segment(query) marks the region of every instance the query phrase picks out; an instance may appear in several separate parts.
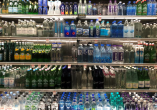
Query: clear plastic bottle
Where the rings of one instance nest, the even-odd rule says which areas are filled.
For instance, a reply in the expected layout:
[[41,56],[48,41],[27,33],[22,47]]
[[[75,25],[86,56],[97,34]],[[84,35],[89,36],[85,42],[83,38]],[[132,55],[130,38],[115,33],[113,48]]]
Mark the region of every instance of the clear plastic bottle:
[[102,45],[101,43],[100,54],[101,52],[100,59],[101,64],[102,63],[106,63],[106,58],[107,54],[106,50],[103,43]]
[[16,27],[14,23],[14,21],[12,21],[11,28],[11,36],[15,36],[16,34]]
[[76,36],[78,37],[82,37],[83,30],[82,27],[81,20],[79,20],[77,25],[76,26]]
[[89,1],[88,6],[88,15],[92,15],[92,6],[91,1]]
[[94,44],[95,48],[94,49],[94,61],[95,63],[99,63],[100,61],[100,51],[98,45],[99,44]]
[[87,23],[87,21],[85,21],[83,27],[83,37],[89,37],[89,27]]
[[75,45],[73,45],[72,50],[72,61],[76,62],[77,60],[77,49]]
[[108,20],[106,23],[106,37],[109,38],[110,36],[110,25]]
[[134,21],[132,19],[129,25],[128,29],[129,33],[128,31],[128,37],[129,37],[133,38],[134,36]]
[[106,31],[105,27],[106,29],[104,22],[104,20],[101,21],[100,32],[100,37],[105,37],[106,35]]
[[123,15],[123,8],[122,3],[123,2],[119,1],[118,8],[118,15]]
[[93,9],[93,15],[97,15],[98,11],[97,13],[97,8],[95,3],[94,2]]
[[119,45],[118,52],[118,61],[119,63],[123,63],[124,61],[124,50],[122,46],[123,45]]
[[77,61],[79,62],[83,62],[83,48],[82,44],[79,44],[78,51]]
[[113,63],[117,63],[118,61],[118,50],[116,46],[117,45],[113,45],[112,49],[113,55]]
[[128,20],[125,20],[123,33],[123,37],[125,38],[129,37],[129,25]]
[[94,52],[93,45],[91,44],[89,44],[88,53],[88,62],[93,62],[93,50]]
[[70,27],[68,23],[67,21],[64,27],[64,36],[66,37],[70,37]]
[[106,50],[107,54],[106,59],[106,63],[112,63],[112,52],[111,45],[110,44],[106,44]]
[[113,4],[113,15],[118,15],[118,7],[117,0],[115,0]]
[[94,25],[93,20],[91,20],[89,26],[89,37],[94,37]]
[[99,1],[99,4],[97,6],[97,15],[102,15],[102,6]]
[[95,25],[95,30],[94,37],[100,37],[100,24],[98,19],[97,18]]
[[111,0],[110,0],[108,6],[108,15],[113,15],[113,5]]
[[76,27],[74,23],[74,21],[71,21],[70,29],[70,33],[71,37],[76,37]]

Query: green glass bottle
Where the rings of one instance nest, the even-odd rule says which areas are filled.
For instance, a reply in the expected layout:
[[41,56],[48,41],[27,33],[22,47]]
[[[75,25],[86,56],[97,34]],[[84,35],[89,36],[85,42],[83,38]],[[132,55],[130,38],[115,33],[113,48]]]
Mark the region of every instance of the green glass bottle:
[[27,73],[25,79],[25,86],[27,89],[31,88],[31,73],[30,69],[27,69]]
[[150,61],[150,52],[149,48],[148,43],[146,43],[146,47],[144,49],[144,63],[149,63]]
[[49,73],[49,89],[54,89],[55,85],[54,79],[55,81],[54,73],[55,69],[54,68],[50,70],[52,71]]
[[132,78],[133,76],[132,80],[133,84],[133,89],[138,89],[138,77],[137,73],[136,68],[133,68],[132,73]]
[[145,69],[144,76],[144,87],[145,89],[149,89],[150,87],[150,78],[148,74],[148,69]]
[[37,62],[38,60],[37,61],[38,57],[38,52],[37,45],[39,44],[35,44],[33,45],[32,56],[32,62]]
[[0,88],[4,88],[4,77],[1,66],[0,67]]
[[13,5],[13,13],[16,14],[18,13],[18,4],[16,0],[14,0]]
[[10,14],[14,13],[13,12],[13,1],[11,0],[9,1],[8,12]]
[[22,14],[26,14],[26,4],[24,0],[22,0]]
[[27,0],[26,3],[25,10],[26,8],[26,14],[30,13],[29,12],[29,0]]
[[129,67],[126,74],[126,89],[132,89],[132,82],[131,71]]
[[43,75],[43,87],[44,89],[48,89],[48,73],[46,68]]
[[33,14],[38,14],[38,6],[36,0],[33,7]]
[[144,77],[143,73],[144,73],[144,69],[142,70],[141,68],[140,70],[140,74],[138,79],[139,83],[138,85],[140,86],[137,88],[141,89],[144,89]]
[[144,0],[142,4],[142,15],[147,15],[147,2],[148,1]]
[[31,80],[32,86],[31,87],[32,89],[36,89],[37,87],[37,83],[36,70],[34,68],[33,71],[31,75]]
[[150,53],[150,63],[156,63],[156,50],[154,46],[154,43],[152,43]]
[[44,60],[45,47],[44,45],[46,44],[41,44],[39,45],[38,46],[38,62],[43,62]]
[[61,79],[62,71],[62,67],[61,65],[58,69],[57,73],[55,77],[55,86],[56,84],[55,89],[61,89]]
[[42,89],[43,87],[43,74],[42,73],[44,72],[40,69],[39,69],[37,77],[37,87],[38,89]]
[[18,14],[22,14],[22,0],[19,0],[18,5]]
[[45,48],[44,61],[46,62],[50,62],[51,60],[51,51],[49,47],[50,44],[46,44]]
[[142,5],[141,0],[138,0],[137,5],[136,11],[136,15],[141,15],[142,13]]

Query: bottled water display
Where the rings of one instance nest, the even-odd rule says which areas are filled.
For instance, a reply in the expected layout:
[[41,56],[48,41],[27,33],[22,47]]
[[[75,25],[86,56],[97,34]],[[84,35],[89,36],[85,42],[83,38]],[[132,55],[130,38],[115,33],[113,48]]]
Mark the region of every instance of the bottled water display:
[[110,21],[108,21],[102,20],[100,23],[98,19],[94,22],[93,20],[90,20],[89,24],[87,20],[85,20],[83,24],[80,19],[75,25],[75,21],[71,21],[71,25],[70,22],[63,20],[63,18],[52,18],[48,19],[44,19],[43,23],[38,24],[33,20],[27,21],[29,20],[18,20],[18,24],[15,24],[13,20],[12,23],[5,21],[2,20],[0,23],[1,31],[2,31],[0,34],[2,36],[17,36],[24,37],[22,36],[39,37],[101,37],[110,38],[108,37],[115,38],[155,38],[157,37],[157,33],[156,31],[157,27],[156,23],[150,24],[149,23],[143,24],[139,21],[141,20],[130,20],[130,22],[127,20],[124,21],[124,24],[122,21],[116,22],[118,21],[113,21],[111,25],[109,22]]
[[101,66],[95,66],[97,65],[89,66],[66,66],[68,65],[62,66],[54,66],[56,65],[51,66],[47,65],[41,65],[37,66],[23,66],[19,67],[19,66],[14,67],[10,66],[0,66],[0,80],[1,78],[0,87],[3,88],[7,88],[5,89],[13,88],[40,89],[156,89],[157,87],[157,83],[156,85],[157,79],[156,77],[157,73],[156,68],[152,67],[136,67],[126,66],[122,67]]
[[110,92],[108,93],[102,92],[60,92],[56,93],[52,92],[34,92],[30,93],[24,92],[14,91],[16,92],[5,92],[1,94],[1,100],[0,109],[8,109],[25,110],[29,110],[36,109],[34,110],[40,109],[44,110],[48,109],[50,110],[57,109],[55,110],[62,109],[75,109],[73,110],[82,109],[93,109],[112,110],[124,110],[129,109],[127,110],[136,109],[142,109],[155,110],[156,108],[155,103],[156,105],[156,93],[146,93],[142,92],[138,93],[134,92],[121,92],[123,93],[115,92]]

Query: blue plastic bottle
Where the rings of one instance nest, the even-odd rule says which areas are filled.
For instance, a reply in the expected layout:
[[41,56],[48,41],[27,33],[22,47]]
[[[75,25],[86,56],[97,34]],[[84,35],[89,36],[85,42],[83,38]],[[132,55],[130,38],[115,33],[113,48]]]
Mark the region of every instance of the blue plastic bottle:
[[43,14],[42,6],[39,6],[38,9],[38,14]]
[[83,62],[83,48],[82,44],[79,44],[78,51],[77,61],[79,62]]
[[106,53],[107,55],[105,48],[104,49],[104,44],[101,44],[100,53],[101,51],[100,62],[102,63],[106,63],[106,59],[105,61],[106,57]]
[[97,15],[97,8],[95,3],[94,2],[93,11],[93,15]]
[[118,15],[123,15],[123,8],[121,0],[118,5]]
[[47,7],[47,0],[43,0],[43,6],[46,7]]
[[65,13],[65,6],[63,1],[60,7],[61,16],[62,15],[66,14]]
[[64,28],[64,36],[66,37],[70,37],[70,27],[67,21]]
[[136,15],[136,9],[137,5],[136,7],[136,1],[133,1],[132,10],[132,15]]
[[118,32],[117,31],[118,35],[117,37],[119,38],[123,38],[123,30],[124,24],[123,26],[122,21],[120,21],[117,26]]
[[123,8],[123,15],[126,15],[127,13],[127,11],[125,3],[124,2],[122,6]]
[[47,16],[47,7],[44,7],[43,10],[43,14],[46,14]]
[[131,15],[132,13],[132,8],[131,1],[128,1],[127,10],[127,15]]
[[94,49],[94,61],[95,63],[99,63],[100,59],[100,51],[98,45],[99,44],[94,44],[95,48]]
[[88,62],[93,62],[93,48],[92,44],[89,44],[88,53]]
[[112,52],[111,45],[110,44],[106,44],[106,53],[107,51],[106,59],[106,63],[112,63]]
[[112,37],[115,38],[116,38],[117,34],[118,30],[117,32],[117,26],[116,21],[113,21],[112,28]]
[[148,0],[147,5],[147,15],[152,15],[152,1],[150,0]]
[[70,31],[71,29],[70,33],[71,37],[76,37],[76,27],[74,23],[74,21],[72,21],[70,27]]
[[152,15],[156,15],[156,0],[152,0]]

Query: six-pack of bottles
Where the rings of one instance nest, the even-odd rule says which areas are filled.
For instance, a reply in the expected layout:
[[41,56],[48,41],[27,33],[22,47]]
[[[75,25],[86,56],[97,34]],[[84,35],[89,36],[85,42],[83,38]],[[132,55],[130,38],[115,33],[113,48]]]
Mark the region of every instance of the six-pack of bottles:
[[115,1],[112,4],[112,0],[109,1],[108,5],[99,3],[99,4],[94,3],[92,5],[90,0],[88,4],[86,0],[84,0],[84,3],[82,3],[82,0],[79,0],[79,3],[75,2],[69,2],[71,3],[65,2],[65,3],[58,0],[56,1],[38,0],[38,4],[37,2],[32,3],[31,1],[27,0],[28,1],[20,0],[19,1],[19,2],[15,0],[16,1],[9,0],[5,1],[3,0],[2,6],[2,13],[5,14],[39,14],[58,15],[76,15],[80,14],[93,15],[133,15],[156,15],[156,0],[142,0],[133,1],[132,4],[129,0],[127,5],[126,5],[120,1],[117,4],[117,0],[113,0]]

